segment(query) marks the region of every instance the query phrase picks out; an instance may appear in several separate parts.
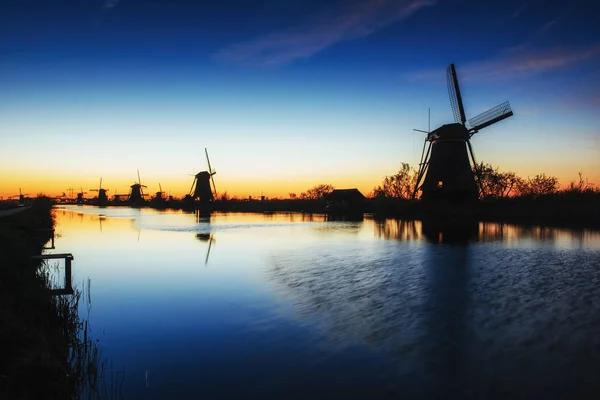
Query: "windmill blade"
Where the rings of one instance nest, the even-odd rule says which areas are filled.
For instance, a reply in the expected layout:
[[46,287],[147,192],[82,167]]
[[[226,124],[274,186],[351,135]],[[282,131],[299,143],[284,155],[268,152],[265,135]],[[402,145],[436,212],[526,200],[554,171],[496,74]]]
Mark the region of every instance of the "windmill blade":
[[103,188],[102,187],[102,176],[100,179],[100,182],[99,189]]
[[470,129],[471,135],[484,128],[509,117],[513,115],[513,112],[508,101],[506,101],[484,112],[469,120]]
[[214,173],[212,174],[211,175],[211,179],[213,187],[213,191],[214,191],[213,197],[215,198],[217,197],[217,193],[216,188],[214,181],[214,176],[213,178]]
[[447,69],[447,83],[450,101],[452,108],[454,116],[456,122],[465,126],[466,118],[459,86],[455,68],[454,64],[450,64],[450,65]]
[[429,134],[430,132],[428,131],[416,129],[413,129],[413,131],[422,132],[420,133],[425,133]]
[[210,174],[214,192],[213,197],[217,198],[217,193],[213,175],[216,174],[216,171],[213,172],[210,162],[207,150],[207,148],[205,148],[205,152],[209,169],[209,174]]
[[480,198],[486,197],[485,196],[484,189],[482,183],[482,178],[481,173],[479,169],[479,167],[475,158],[474,152],[471,145],[470,140],[467,140],[466,142],[474,167],[473,167],[475,171],[476,181],[478,191]]
[[431,150],[432,142],[427,139],[425,141],[423,151],[425,148],[425,143],[429,142],[429,145],[420,165],[412,197],[413,199],[415,198],[420,186],[420,184],[424,177],[428,167],[428,163],[430,155]]
[[139,169],[137,169],[138,181],[138,182],[141,186],[141,180],[140,176]]
[[213,174],[212,173],[212,171],[210,162],[207,150],[207,148],[205,148],[205,153],[207,161],[207,162],[209,169],[209,173]]
[[207,253],[205,261],[205,265],[207,265],[210,253],[211,247],[213,241],[212,232],[209,237],[209,244]]
[[196,182],[196,179],[198,178],[195,177],[192,184],[190,188],[189,194],[192,195],[193,193],[193,191],[192,191]]
[[159,183],[159,187],[160,193],[164,193],[161,186],[160,181]]

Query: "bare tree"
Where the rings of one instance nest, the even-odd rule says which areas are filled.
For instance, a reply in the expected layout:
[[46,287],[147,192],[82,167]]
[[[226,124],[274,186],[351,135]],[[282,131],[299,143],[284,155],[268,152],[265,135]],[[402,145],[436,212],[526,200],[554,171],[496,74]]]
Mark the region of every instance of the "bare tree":
[[583,173],[579,172],[579,182],[571,181],[569,187],[564,191],[569,192],[576,193],[593,192],[594,190],[595,184],[589,182],[587,178],[583,179]]
[[521,183],[522,179],[517,176],[514,172],[500,172],[498,167],[494,168],[491,164],[484,164],[482,161],[473,171],[478,174],[481,191],[481,198],[505,198],[510,196],[514,189],[516,189]]
[[330,184],[321,184],[315,186],[307,191],[300,194],[300,199],[321,199],[328,195],[334,190],[334,186]]
[[546,176],[543,172],[542,174],[538,174],[533,178],[528,178],[525,180],[521,180],[517,188],[520,195],[524,196],[528,196],[537,197],[552,194],[558,192],[559,183],[558,178],[551,176]]
[[407,163],[402,163],[401,168],[397,174],[391,176],[387,176],[383,179],[382,186],[375,187],[373,191],[373,196],[378,197],[403,199],[407,199],[411,198],[416,182],[418,172]]

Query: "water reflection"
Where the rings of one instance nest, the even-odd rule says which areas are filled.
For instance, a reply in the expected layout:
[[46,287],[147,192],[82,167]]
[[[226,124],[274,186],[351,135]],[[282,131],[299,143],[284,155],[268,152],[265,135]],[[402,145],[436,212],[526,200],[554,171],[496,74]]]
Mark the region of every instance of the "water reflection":
[[[467,224],[466,235],[456,235],[446,226],[417,221],[327,221],[325,215],[289,213],[259,214],[212,213],[208,218],[191,213],[157,213],[151,210],[102,210],[107,217],[59,212],[57,251],[71,251],[78,260],[74,278],[91,276],[96,284],[94,319],[106,336],[104,350],[127,370],[127,392],[131,398],[180,398],[237,398],[241,397],[284,398],[292,392],[305,399],[322,395],[363,398],[460,396],[485,398],[495,394],[534,394],[535,382],[568,388],[594,376],[595,351],[600,345],[596,333],[600,326],[600,238],[599,232],[485,223]],[[197,268],[208,261],[220,268]],[[143,230],[144,239],[137,245],[135,237]],[[149,371],[150,388],[146,388],[145,371]]]
[[206,256],[205,261],[205,265],[209,264],[208,263],[209,258],[212,244],[215,240],[213,236],[213,233],[198,233],[195,235],[197,239],[206,242],[208,242],[208,247]]
[[428,241],[433,243],[465,245],[471,242],[477,241],[479,238],[479,224],[477,220],[469,219],[462,219],[458,220],[454,219],[445,220],[429,219],[422,220],[422,233]]
[[405,241],[411,241],[420,240],[422,236],[421,234],[422,230],[421,225],[421,221],[408,220],[386,219],[388,220],[378,221],[375,222],[375,236],[381,238]]
[[553,244],[569,248],[583,248],[587,246],[600,247],[600,231],[587,229],[562,228],[543,226],[531,226],[491,222],[479,222],[475,220],[451,221],[443,221],[427,220],[421,221],[388,219],[381,221],[373,221],[375,237],[391,240],[408,241],[420,241],[425,239],[431,243],[458,244],[462,245],[478,242],[484,243],[501,242],[508,244],[544,243]]
[[468,367],[470,337],[468,333],[468,311],[470,307],[468,288],[471,265],[471,250],[464,240],[473,231],[459,229],[451,231],[443,232],[442,244],[449,240],[453,243],[458,243],[462,246],[437,248],[432,243],[423,256],[423,266],[427,274],[426,309],[424,313],[424,325],[426,332],[419,345],[423,349],[424,371],[416,370],[414,379],[420,380],[417,390],[431,398],[440,393],[440,386],[447,393],[464,393],[464,389],[473,383],[468,381],[474,379]]

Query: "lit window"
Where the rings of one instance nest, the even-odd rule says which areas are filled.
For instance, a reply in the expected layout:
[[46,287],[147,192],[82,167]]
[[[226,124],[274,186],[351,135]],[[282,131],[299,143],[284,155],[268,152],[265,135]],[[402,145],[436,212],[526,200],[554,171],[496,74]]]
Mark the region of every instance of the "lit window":
[[442,186],[443,188],[443,181],[438,181],[438,185],[437,186],[441,188]]

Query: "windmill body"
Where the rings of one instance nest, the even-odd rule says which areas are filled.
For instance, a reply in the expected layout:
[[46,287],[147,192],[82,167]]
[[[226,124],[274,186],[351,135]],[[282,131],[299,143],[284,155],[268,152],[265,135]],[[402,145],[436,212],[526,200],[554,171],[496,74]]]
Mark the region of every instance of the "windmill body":
[[467,148],[468,132],[462,124],[456,123],[444,125],[431,133],[431,153],[428,163],[428,170],[421,188],[422,194],[422,199],[444,199],[458,201],[469,199],[477,199],[478,190],[475,177],[472,171]]
[[84,195],[88,193],[86,192],[84,192],[82,187],[81,186],[81,191],[78,193],[77,194],[76,204],[78,204],[80,205],[84,203]]
[[215,200],[216,194],[216,189],[213,176],[217,173],[212,169],[206,147],[205,151],[208,167],[208,171],[202,171],[194,175],[194,180],[190,189],[190,193],[189,195],[192,200],[199,200],[199,202],[204,204],[211,203]]
[[143,202],[142,187],[140,184],[136,183],[130,186],[129,202],[134,203],[138,203]]
[[192,195],[193,199],[198,199],[202,202],[212,202],[214,199],[214,195],[213,195],[210,181],[211,179],[211,174],[207,171],[203,171],[196,174],[194,179],[195,183],[194,189]]
[[[413,198],[421,189],[421,200],[426,201],[449,201],[455,203],[465,203],[476,201],[479,196],[484,194],[481,189],[477,164],[470,141],[471,137],[482,129],[513,115],[509,103],[505,102],[493,108],[478,115],[467,122],[466,117],[454,64],[450,64],[447,70],[447,82],[455,123],[443,125],[432,132],[428,132],[423,149],[423,154],[419,168]],[[424,151],[428,142],[429,147]]]
[[128,199],[129,203],[136,205],[141,204],[145,202],[144,196],[148,195],[144,193],[143,189],[147,187],[147,186],[141,184],[140,174],[138,169],[137,173],[138,175],[138,182],[137,182],[130,186],[130,191]]
[[96,202],[98,206],[104,206],[108,204],[108,198],[107,193],[108,189],[106,189],[102,188],[102,179],[101,177],[99,187],[96,189],[91,189],[88,191],[93,192],[98,192],[98,195],[96,199]]

